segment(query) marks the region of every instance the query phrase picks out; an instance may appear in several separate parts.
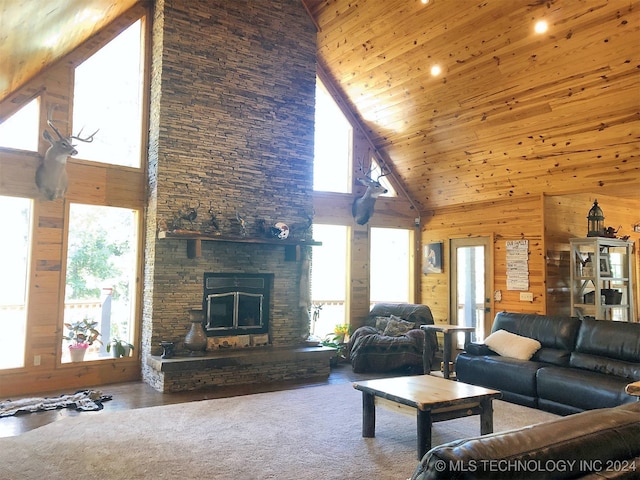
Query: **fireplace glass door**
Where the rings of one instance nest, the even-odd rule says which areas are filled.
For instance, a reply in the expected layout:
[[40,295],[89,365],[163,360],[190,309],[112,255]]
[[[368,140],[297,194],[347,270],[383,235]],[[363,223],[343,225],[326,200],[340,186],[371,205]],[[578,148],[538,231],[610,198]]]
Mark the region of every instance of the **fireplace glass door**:
[[236,330],[262,328],[263,295],[257,294],[238,292],[229,292],[231,293],[213,294],[208,295],[207,302],[207,319],[206,330],[226,330],[231,329]]

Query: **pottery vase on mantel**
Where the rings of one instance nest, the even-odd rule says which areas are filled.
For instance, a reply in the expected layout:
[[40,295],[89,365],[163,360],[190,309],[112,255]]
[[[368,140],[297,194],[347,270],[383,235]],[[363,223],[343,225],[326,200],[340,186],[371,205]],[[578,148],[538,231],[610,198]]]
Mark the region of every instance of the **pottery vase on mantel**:
[[193,309],[190,312],[190,316],[191,326],[184,340],[184,347],[189,350],[191,356],[199,356],[204,355],[207,345],[207,337],[203,325],[203,310]]

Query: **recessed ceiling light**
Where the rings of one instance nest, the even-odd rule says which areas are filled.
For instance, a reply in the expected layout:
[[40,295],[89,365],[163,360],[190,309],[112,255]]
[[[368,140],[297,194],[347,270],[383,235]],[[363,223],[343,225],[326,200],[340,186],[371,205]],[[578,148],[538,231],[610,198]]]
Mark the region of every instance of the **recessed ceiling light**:
[[534,27],[535,32],[539,34],[545,33],[548,29],[548,25],[546,21],[541,20],[537,22],[536,23]]
[[430,3],[430,0],[421,0],[422,4],[425,4],[426,5]]
[[433,65],[431,68],[430,72],[432,76],[436,76],[440,75],[441,71],[441,67],[438,65]]

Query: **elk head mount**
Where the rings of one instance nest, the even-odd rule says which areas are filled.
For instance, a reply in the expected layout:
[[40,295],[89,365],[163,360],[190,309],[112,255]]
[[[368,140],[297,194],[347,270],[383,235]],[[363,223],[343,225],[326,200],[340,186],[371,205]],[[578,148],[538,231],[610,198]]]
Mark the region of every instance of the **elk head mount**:
[[371,169],[365,173],[361,162],[360,169],[364,173],[364,177],[358,177],[356,181],[367,187],[365,192],[362,197],[356,198],[352,206],[352,214],[354,218],[359,225],[366,225],[373,214],[375,204],[377,197],[389,191],[379,182],[380,178],[387,175],[391,172],[384,173],[384,166],[381,166],[381,173],[375,181],[371,177]]
[[92,142],[94,136],[98,131],[85,138],[81,138],[82,128],[77,136],[65,136],[61,134],[51,117],[51,112],[56,109],[54,107],[48,111],[47,122],[48,126],[54,131],[58,138],[56,140],[46,129],[43,133],[43,137],[52,145],[47,150],[43,159],[36,172],[36,185],[43,196],[48,200],[53,200],[64,197],[67,189],[68,181],[66,170],[67,157],[76,155],[78,152],[75,148],[76,145],[72,144],[73,139],[88,143]]

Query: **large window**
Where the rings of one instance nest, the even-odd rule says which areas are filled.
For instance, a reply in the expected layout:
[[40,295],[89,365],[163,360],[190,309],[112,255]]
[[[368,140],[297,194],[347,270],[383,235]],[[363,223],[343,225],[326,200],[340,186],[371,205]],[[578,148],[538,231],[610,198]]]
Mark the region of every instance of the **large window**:
[[351,177],[350,173],[351,161],[352,137],[353,130],[351,125],[339,108],[320,80],[316,80],[316,94],[314,160],[314,190],[344,193],[351,192]]
[[75,70],[73,110],[73,123],[75,136],[83,128],[83,136],[90,134],[99,129],[92,143],[83,143],[78,148],[79,158],[126,166],[137,167],[141,166],[142,92],[142,78],[141,21],[138,21],[80,65]]
[[38,147],[38,122],[40,98],[38,97],[24,106],[4,122],[0,124],[0,146],[29,151],[37,151]]
[[411,285],[411,241],[412,231],[404,229],[384,228],[371,228],[370,235],[370,300],[371,304],[386,302],[412,302]]
[[27,297],[28,279],[31,238],[32,213],[33,203],[31,199],[4,196],[0,196],[0,209],[9,228],[3,230],[2,247],[0,251],[0,304],[0,323],[2,331],[2,336],[5,340],[0,349],[0,369],[19,368],[24,366],[25,356],[27,309],[26,301]]
[[[118,338],[131,343],[133,340],[138,243],[137,236],[138,217],[137,212],[127,209],[111,207],[70,204],[65,299],[64,322],[69,324],[86,319],[98,322],[97,329],[101,334],[103,345],[96,343],[89,348],[85,360],[95,359],[106,354],[105,347],[110,338]],[[70,361],[68,348],[63,348],[62,362]],[[64,341],[64,347],[69,343]]]
[[335,326],[347,323],[345,306],[347,291],[347,278],[348,238],[349,228],[341,225],[328,225],[314,224],[313,229],[314,239],[322,241],[322,247],[313,249],[312,286],[312,303],[319,311],[316,320],[312,321],[310,331],[311,335],[319,338],[323,338],[334,331]]

